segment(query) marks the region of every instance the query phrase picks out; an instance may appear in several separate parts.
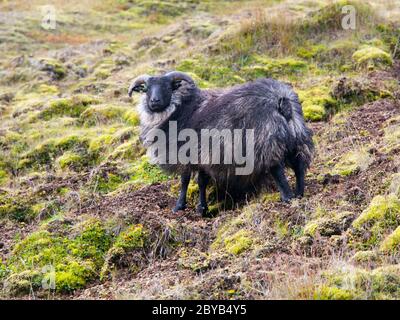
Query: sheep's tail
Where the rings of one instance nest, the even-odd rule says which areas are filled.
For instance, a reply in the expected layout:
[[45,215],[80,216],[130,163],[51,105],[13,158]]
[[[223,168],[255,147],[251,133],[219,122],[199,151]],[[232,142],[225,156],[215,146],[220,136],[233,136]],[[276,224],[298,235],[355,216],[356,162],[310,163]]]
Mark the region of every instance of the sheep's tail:
[[298,154],[305,162],[308,168],[313,158],[314,150],[314,146],[312,138],[313,134],[311,130],[307,127],[305,123],[301,105],[298,98],[297,94],[292,91],[286,91],[281,93],[278,97],[278,103],[277,108],[280,114],[285,118],[288,123],[288,127],[292,134],[295,140],[296,150]]
[[284,117],[287,121],[291,120],[293,116],[293,112],[291,102],[289,98],[285,97],[280,97],[278,100],[278,110]]

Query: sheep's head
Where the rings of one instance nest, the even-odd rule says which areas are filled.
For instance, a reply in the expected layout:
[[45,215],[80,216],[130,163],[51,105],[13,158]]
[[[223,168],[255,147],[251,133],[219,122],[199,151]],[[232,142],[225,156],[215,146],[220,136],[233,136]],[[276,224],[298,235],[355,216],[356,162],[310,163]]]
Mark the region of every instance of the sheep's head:
[[146,94],[147,105],[150,112],[162,112],[170,105],[172,96],[173,96],[174,92],[180,88],[183,82],[187,82],[189,84],[194,85],[193,79],[186,74],[174,71],[161,76],[155,76],[143,75],[138,77],[134,80],[129,88],[128,93],[131,97],[133,92],[141,92]]

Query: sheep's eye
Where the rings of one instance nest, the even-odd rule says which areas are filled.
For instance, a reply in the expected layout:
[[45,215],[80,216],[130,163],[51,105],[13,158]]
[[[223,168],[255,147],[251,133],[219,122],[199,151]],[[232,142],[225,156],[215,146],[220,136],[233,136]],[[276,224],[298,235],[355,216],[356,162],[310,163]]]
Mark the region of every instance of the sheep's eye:
[[141,92],[146,93],[148,90],[147,86],[144,84],[140,84],[142,85],[138,86],[138,91]]
[[181,80],[176,80],[178,81],[174,81],[172,84],[172,86],[173,90],[177,90],[181,85]]

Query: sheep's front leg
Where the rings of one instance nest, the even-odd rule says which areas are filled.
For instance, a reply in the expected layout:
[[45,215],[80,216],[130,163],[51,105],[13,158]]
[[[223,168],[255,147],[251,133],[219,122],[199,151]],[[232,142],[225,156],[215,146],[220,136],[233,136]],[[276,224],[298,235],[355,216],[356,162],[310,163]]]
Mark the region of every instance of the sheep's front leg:
[[191,174],[192,173],[188,172],[181,175],[181,188],[178,200],[177,201],[175,208],[172,211],[176,213],[177,211],[186,209],[187,201],[187,194],[188,186],[190,182]]
[[293,197],[293,195],[290,187],[285,174],[284,167],[283,165],[278,165],[271,168],[271,173],[277,185],[281,195],[281,200],[284,202],[289,202]]
[[204,172],[200,170],[198,174],[199,195],[199,203],[197,208],[197,212],[201,214],[204,217],[208,216],[208,209],[206,195],[206,189],[209,182],[209,176]]

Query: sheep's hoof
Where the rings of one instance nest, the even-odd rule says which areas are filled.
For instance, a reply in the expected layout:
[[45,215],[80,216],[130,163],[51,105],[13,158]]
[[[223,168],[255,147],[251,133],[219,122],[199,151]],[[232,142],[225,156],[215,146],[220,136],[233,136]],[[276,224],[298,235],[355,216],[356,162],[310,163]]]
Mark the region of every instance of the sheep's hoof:
[[179,204],[178,204],[172,209],[173,213],[177,213],[179,211],[185,210],[187,208],[186,204],[181,205]]
[[281,202],[286,203],[290,203],[293,198],[293,196],[289,195],[291,196],[281,196]]
[[208,211],[208,207],[206,206],[198,205],[197,208],[197,212],[203,216],[201,217],[211,217],[209,212]]

